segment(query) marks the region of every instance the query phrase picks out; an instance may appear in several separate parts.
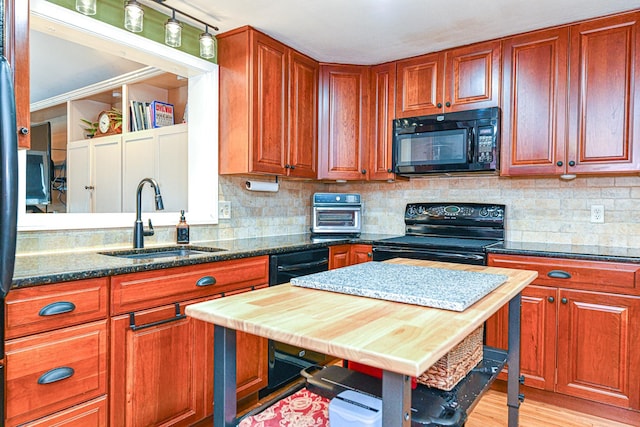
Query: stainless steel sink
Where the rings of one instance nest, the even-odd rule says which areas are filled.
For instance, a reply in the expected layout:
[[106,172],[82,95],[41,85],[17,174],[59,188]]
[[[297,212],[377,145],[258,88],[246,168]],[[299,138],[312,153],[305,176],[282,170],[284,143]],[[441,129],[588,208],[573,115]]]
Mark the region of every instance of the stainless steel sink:
[[99,252],[99,254],[104,255],[132,259],[151,259],[160,258],[185,257],[208,254],[215,252],[223,251],[226,249],[206,247],[168,247],[144,249],[133,249],[110,251]]

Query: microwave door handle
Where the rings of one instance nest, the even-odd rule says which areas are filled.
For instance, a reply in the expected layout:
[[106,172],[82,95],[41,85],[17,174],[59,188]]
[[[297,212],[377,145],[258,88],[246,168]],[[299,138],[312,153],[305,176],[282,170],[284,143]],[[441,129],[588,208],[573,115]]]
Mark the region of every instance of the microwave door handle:
[[476,128],[477,127],[473,126],[468,134],[468,148],[467,159],[468,163],[474,163],[475,161],[475,148],[477,139],[476,138]]

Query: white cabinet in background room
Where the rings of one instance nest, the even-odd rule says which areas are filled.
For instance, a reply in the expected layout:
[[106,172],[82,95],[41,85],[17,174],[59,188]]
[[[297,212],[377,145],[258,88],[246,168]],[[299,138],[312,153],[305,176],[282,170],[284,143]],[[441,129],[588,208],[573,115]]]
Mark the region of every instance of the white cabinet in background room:
[[[187,199],[188,157],[188,132],[187,123],[155,129],[124,134],[123,139],[123,212],[136,212],[136,195],[137,187],[141,179],[148,177],[156,179],[159,185],[163,200],[165,210],[169,212],[176,212],[187,208]],[[149,185],[145,185],[142,198],[142,212],[151,212],[155,210],[154,201],[154,191]]]
[[109,212],[117,212],[121,210],[122,204],[122,176],[118,173],[112,173],[121,169],[122,161],[122,135],[112,135],[96,138],[69,142],[67,149],[67,211],[74,213]]

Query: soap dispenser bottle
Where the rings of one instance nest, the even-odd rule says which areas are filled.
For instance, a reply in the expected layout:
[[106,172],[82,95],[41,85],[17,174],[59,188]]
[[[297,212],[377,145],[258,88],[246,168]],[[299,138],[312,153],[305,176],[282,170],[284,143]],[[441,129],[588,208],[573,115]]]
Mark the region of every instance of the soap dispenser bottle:
[[180,220],[176,227],[177,235],[176,240],[177,244],[189,244],[189,226],[186,222],[185,215],[185,211],[181,210]]

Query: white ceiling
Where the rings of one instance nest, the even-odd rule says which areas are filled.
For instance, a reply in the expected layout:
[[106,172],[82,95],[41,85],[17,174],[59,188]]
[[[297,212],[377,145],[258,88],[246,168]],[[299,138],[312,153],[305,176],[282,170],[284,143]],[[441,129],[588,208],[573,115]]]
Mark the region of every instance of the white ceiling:
[[640,0],[368,0],[167,0],[167,3],[212,25],[219,26],[221,33],[247,24],[322,62],[328,62],[370,65],[518,33],[640,7]]
[[[223,32],[246,25],[250,25],[321,62],[326,62],[371,65],[476,42],[631,9],[640,8],[640,0],[366,0],[167,0],[166,3],[211,25],[215,25]],[[73,44],[32,31],[31,37],[32,85],[32,102],[44,99],[139,68],[138,64],[86,50],[76,51]],[[58,60],[64,55],[69,55],[62,61]],[[151,0],[140,0],[147,5]],[[179,13],[176,18],[183,19]]]

